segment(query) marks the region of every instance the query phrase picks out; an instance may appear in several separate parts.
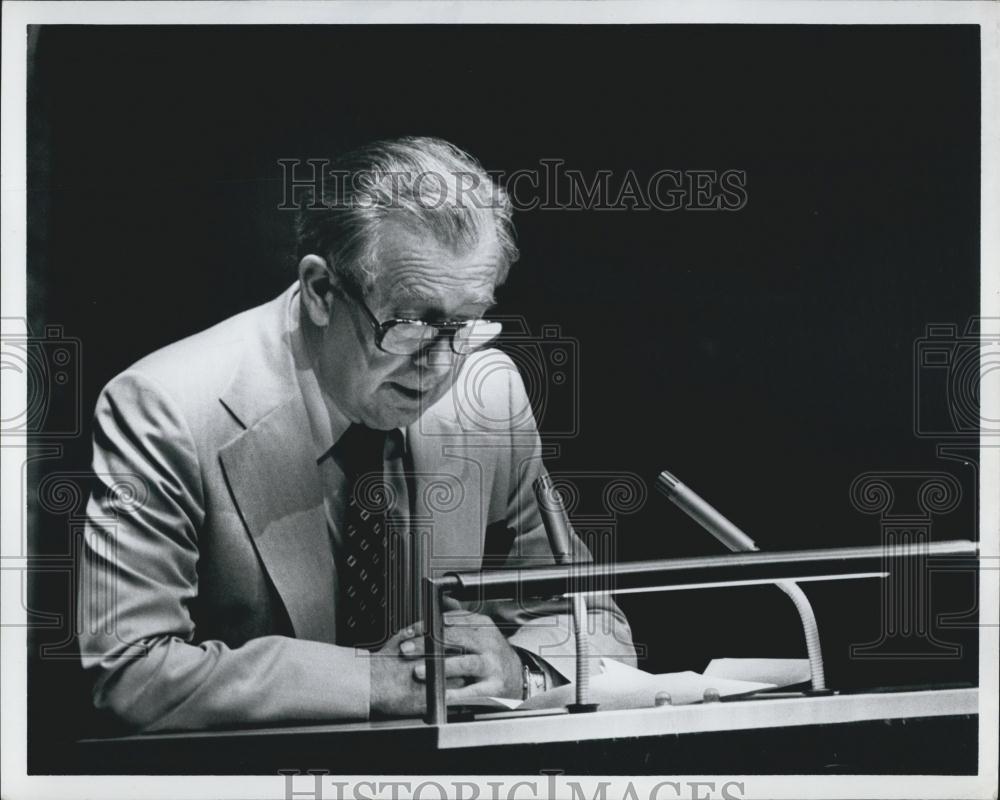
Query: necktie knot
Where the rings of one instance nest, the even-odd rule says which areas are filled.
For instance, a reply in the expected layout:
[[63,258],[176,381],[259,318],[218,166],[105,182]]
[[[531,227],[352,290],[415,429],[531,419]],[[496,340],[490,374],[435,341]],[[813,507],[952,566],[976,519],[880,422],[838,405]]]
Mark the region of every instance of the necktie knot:
[[361,512],[383,514],[392,506],[395,499],[395,492],[384,476],[384,451],[388,432],[370,429],[362,425],[355,424],[346,432],[338,443],[338,459],[343,469],[349,491],[347,497],[349,506],[358,506]]
[[371,429],[361,424],[352,424],[342,436],[337,445],[341,463],[346,474],[353,478],[359,475],[381,467],[382,463],[387,431]]

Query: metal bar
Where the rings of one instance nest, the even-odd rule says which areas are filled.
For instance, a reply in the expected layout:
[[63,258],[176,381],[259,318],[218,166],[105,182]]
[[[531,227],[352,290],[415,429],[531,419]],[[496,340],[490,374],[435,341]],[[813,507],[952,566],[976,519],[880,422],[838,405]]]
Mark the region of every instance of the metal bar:
[[[409,527],[407,541],[408,570],[406,574],[408,579],[405,585],[409,588],[410,594],[408,598],[409,611],[415,621],[421,618],[424,612],[424,591],[425,587],[423,571],[423,531]],[[408,619],[407,624],[411,623]]]
[[893,560],[913,557],[950,556],[955,568],[978,570],[978,544],[965,540],[927,543],[919,548],[905,545],[834,548],[793,551],[737,553],[716,556],[604,564],[581,563],[473,572],[449,573],[434,583],[453,582],[448,592],[453,598],[480,600],[559,596],[572,593],[584,577],[610,593],[640,589],[655,590],[659,585],[677,587],[734,582],[772,582],[797,579],[834,579],[845,573],[884,573]]
[[[725,588],[743,586],[776,585],[779,581],[772,579],[760,579],[756,580],[732,580],[676,585],[648,587],[640,586],[615,590],[615,594],[632,594],[714,588]],[[846,580],[878,578],[883,579],[888,577],[889,573],[884,571],[878,572],[868,572],[846,573],[835,575],[801,576],[791,579],[796,583],[823,582]],[[592,594],[607,593],[607,590],[602,589]],[[575,592],[569,592],[566,596],[572,596]]]
[[447,712],[445,690],[444,649],[444,630],[442,608],[442,595],[456,584],[455,580],[447,577],[435,581],[428,577],[423,580],[425,665],[426,697],[426,723],[434,725],[442,725],[447,723]]

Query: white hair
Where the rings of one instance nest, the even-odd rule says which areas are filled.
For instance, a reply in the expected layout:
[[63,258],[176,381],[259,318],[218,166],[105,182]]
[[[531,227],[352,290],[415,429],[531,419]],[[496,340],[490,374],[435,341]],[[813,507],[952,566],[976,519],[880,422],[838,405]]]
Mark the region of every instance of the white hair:
[[438,241],[457,250],[472,248],[486,237],[494,237],[500,251],[497,284],[502,283],[519,254],[514,239],[510,202],[505,192],[473,157],[444,140],[428,137],[409,137],[374,142],[341,156],[332,163],[323,183],[322,197],[314,197],[299,214],[297,228],[299,260],[307,254],[321,255],[330,263],[336,275],[355,290],[366,294],[374,285],[380,271],[376,250],[380,225],[390,216],[412,224],[418,230],[431,232]]

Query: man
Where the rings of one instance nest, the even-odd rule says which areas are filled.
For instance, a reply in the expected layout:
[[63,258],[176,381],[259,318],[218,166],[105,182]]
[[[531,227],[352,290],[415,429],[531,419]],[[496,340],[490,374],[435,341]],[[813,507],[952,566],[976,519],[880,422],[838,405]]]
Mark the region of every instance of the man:
[[[474,160],[441,140],[414,138],[373,144],[342,158],[323,197],[300,215],[298,281],[276,299],[148,356],[107,384],[96,405],[94,443],[95,488],[90,499],[79,593],[85,624],[80,640],[83,665],[93,677],[95,706],[133,728],[151,730],[417,714],[425,708],[422,633],[416,591],[421,576],[459,569],[551,563],[552,557],[530,487],[542,470],[539,439],[520,378],[507,356],[481,348],[500,328],[483,319],[515,256],[508,200]],[[445,669],[450,704],[481,695],[521,697],[574,676],[574,645],[565,602],[491,602],[448,610]],[[593,603],[594,653],[634,661],[628,624],[611,600]],[[574,541],[576,559],[590,557],[581,541]]]

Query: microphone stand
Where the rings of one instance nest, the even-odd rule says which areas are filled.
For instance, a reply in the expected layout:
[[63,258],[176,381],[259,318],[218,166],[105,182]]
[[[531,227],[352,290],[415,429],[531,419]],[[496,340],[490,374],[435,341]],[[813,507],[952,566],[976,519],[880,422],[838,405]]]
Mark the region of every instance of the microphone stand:
[[[733,552],[754,552],[760,550],[753,541],[735,525],[669,472],[662,471],[656,481],[657,489]],[[811,687],[814,692],[826,692],[825,677],[820,640],[815,615],[806,595],[796,583],[791,581],[779,581],[774,584],[790,598],[799,614],[803,629],[810,668]]]
[[[570,539],[571,533],[570,524],[560,495],[546,472],[533,482],[533,488],[547,536],[557,565],[569,564],[571,555]],[[588,615],[585,595],[575,593],[571,598],[576,650],[576,702],[567,706],[569,713],[580,713],[597,711],[598,704],[590,702],[589,691],[590,667],[590,650],[587,626]]]
[[946,558],[950,570],[974,572],[980,569],[978,544],[964,540],[929,543],[918,553],[908,546],[897,544],[775,552],[748,552],[702,557],[598,564],[594,562],[447,573],[439,577],[424,577],[425,662],[427,673],[427,724],[439,726],[448,724],[443,663],[443,597],[476,602],[598,593],[581,587],[581,572],[587,585],[606,585],[614,580],[611,593],[682,590],[799,581],[821,581],[888,577],[887,559]]

